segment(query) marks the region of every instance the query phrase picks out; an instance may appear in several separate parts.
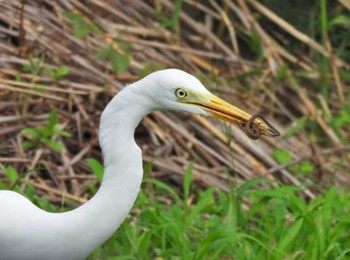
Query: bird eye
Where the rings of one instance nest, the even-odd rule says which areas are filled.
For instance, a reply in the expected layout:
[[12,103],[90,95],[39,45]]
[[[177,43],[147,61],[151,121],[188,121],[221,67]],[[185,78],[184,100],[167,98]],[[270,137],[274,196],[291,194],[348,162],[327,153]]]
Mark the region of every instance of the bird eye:
[[187,96],[187,92],[183,89],[181,88],[177,88],[179,89],[176,89],[175,93],[176,97],[181,99],[186,97]]

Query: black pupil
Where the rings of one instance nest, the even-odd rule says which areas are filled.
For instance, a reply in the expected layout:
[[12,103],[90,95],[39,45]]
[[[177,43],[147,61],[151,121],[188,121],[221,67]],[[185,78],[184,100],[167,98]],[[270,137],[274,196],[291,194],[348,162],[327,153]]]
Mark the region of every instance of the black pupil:
[[184,96],[184,91],[182,91],[180,90],[178,94],[180,95],[178,96]]

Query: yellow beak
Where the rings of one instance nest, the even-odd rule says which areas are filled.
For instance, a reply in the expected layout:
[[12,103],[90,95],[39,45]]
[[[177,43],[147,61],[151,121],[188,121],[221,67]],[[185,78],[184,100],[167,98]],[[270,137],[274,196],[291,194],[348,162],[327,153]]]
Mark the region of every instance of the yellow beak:
[[265,119],[260,115],[253,115],[253,116],[246,112],[211,94],[200,94],[196,93],[196,97],[191,103],[191,97],[184,102],[190,104],[200,107],[210,115],[216,118],[238,125],[250,138],[254,139],[258,139],[262,135],[273,137],[280,136],[279,132]]

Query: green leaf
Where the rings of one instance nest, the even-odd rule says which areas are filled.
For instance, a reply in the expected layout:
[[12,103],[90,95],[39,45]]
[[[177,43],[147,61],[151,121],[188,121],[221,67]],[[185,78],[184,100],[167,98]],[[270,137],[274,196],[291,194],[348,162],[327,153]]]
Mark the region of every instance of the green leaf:
[[[108,257],[108,260],[138,260],[139,258],[134,257],[136,256],[128,255],[124,255],[122,256],[116,256]],[[157,259],[159,258],[154,258]]]
[[10,190],[11,188],[5,184],[1,182],[0,183],[0,190]]
[[52,75],[53,73],[53,69],[50,67],[44,67],[44,69],[43,69],[46,74]]
[[273,155],[275,159],[276,159],[278,163],[282,164],[287,163],[293,160],[292,156],[288,153],[288,151],[281,149],[277,149],[273,151]]
[[152,171],[153,165],[152,161],[148,161],[144,163],[143,166],[144,177],[146,176]]
[[63,78],[61,77],[65,76],[69,74],[69,68],[65,66],[62,66],[58,68],[55,73],[55,78],[58,79]]
[[91,30],[98,33],[99,34],[103,34],[104,31],[98,26],[95,24],[90,24]]
[[59,130],[58,135],[65,137],[71,137],[72,135],[70,132],[66,131],[60,131]]
[[15,79],[17,82],[21,82],[22,80],[22,78],[20,74],[18,73],[16,73],[15,78]]
[[288,68],[288,64],[285,64],[279,68],[277,72],[277,76],[276,77],[278,81],[282,81],[286,79]]
[[171,194],[173,198],[176,202],[178,204],[182,203],[181,202],[181,200],[179,196],[176,192],[172,187],[168,185],[163,182],[159,181],[155,179],[148,178],[144,178],[143,181],[145,183],[151,183],[160,188],[167,191]]
[[294,194],[291,194],[290,197],[290,202],[292,202],[292,206],[293,206],[298,209],[301,214],[304,214],[306,212],[307,208],[307,206],[304,200],[305,199],[302,199],[298,197]]
[[300,170],[301,172],[306,174],[311,173],[314,171],[314,165],[309,161],[305,161],[301,163],[300,166]]
[[26,186],[25,187],[25,194],[24,194],[29,200],[33,201],[35,196],[35,192],[36,190],[30,183],[26,182],[25,182]]
[[348,248],[344,250],[340,253],[342,254],[339,254],[335,260],[342,260],[347,259],[347,255],[348,257],[350,253],[350,248]]
[[330,27],[336,26],[338,25],[346,27],[350,27],[350,17],[343,15],[339,15],[337,16],[329,23]]
[[[128,67],[129,65],[129,58],[128,54],[124,53],[121,53],[115,50],[114,50],[112,46],[107,46],[102,49],[97,53],[94,56],[95,59],[100,60],[105,60],[109,61],[112,67],[113,71],[117,74],[123,73]],[[129,44],[121,41],[115,40],[123,51],[126,52],[129,47]]]
[[80,14],[68,11],[66,11],[65,10],[64,15],[70,18],[69,22],[72,24],[79,22],[82,18],[82,16]]
[[90,181],[87,181],[85,184],[86,189],[88,190],[90,194],[94,195],[96,194],[98,189],[96,188],[94,184]]
[[89,166],[93,172],[97,179],[101,184],[103,177],[104,168],[102,164],[96,160],[91,158],[90,158],[86,160]]
[[103,48],[93,56],[97,60],[108,60],[110,55],[113,50],[110,46],[108,46]]
[[187,209],[187,212],[190,212],[190,214],[187,213],[188,216],[186,216],[186,212],[184,213],[185,215],[184,217],[187,219],[188,223],[192,223],[202,212],[206,210],[212,205],[215,203],[214,200],[214,194],[213,196],[214,191],[214,187],[212,186],[210,187],[202,193],[201,192],[200,197],[196,204],[191,205],[190,210]]
[[173,30],[175,30],[178,24],[182,6],[182,0],[176,0],[175,3],[174,9],[171,17],[169,18],[166,16],[160,13],[162,20],[161,26],[165,28],[170,28]]
[[298,235],[302,227],[304,222],[303,219],[299,219],[291,226],[287,232],[278,245],[277,250],[282,251],[282,253],[293,240],[298,239]]
[[57,152],[62,152],[64,148],[63,147],[62,143],[58,142],[60,141],[52,140],[45,140],[44,143],[46,144],[52,149]]
[[57,121],[57,114],[56,110],[52,109],[49,116],[49,120],[48,123],[47,128],[49,131],[48,135],[52,135],[54,129]]
[[130,43],[118,40],[116,40],[117,43],[122,50],[127,51],[130,47],[131,46]]
[[30,65],[25,65],[23,66],[22,66],[21,70],[24,72],[32,72],[32,69]]
[[81,14],[79,14],[67,11],[63,13],[68,17],[69,17],[69,22],[72,26],[73,28],[73,32],[74,36],[80,39],[85,37],[89,35],[95,28],[94,26],[89,24],[84,18]]
[[241,211],[242,197],[238,195],[237,189],[233,188],[230,189],[229,197],[229,201],[227,213],[225,222],[231,227],[236,230],[237,228],[239,219],[241,215]]
[[22,143],[22,147],[25,149],[29,149],[35,147],[36,145],[36,143],[29,141],[23,141]]
[[223,230],[218,230],[208,234],[208,236],[202,241],[201,241],[200,245],[193,258],[194,259],[206,259],[206,255],[207,255],[210,248],[215,242],[219,241],[222,243],[227,243],[229,239],[231,241],[235,239],[235,232],[228,228]]
[[175,5],[175,6],[172,16],[172,23],[171,25],[173,30],[175,30],[177,25],[178,25],[181,12],[182,6],[182,0],[176,0]]
[[332,122],[335,127],[339,128],[345,126],[350,125],[350,115],[349,110],[348,112],[346,108],[342,108],[344,109],[340,110],[339,114],[332,119],[333,122]]
[[187,204],[186,203],[189,197],[191,183],[192,181],[192,163],[190,163],[187,168],[185,173],[184,180],[184,185],[183,183],[184,189],[184,201],[187,206]]
[[87,27],[89,26],[81,25],[83,26],[77,26],[74,28],[74,32],[73,33],[76,38],[80,39],[84,38],[90,34],[91,32],[91,28]]
[[184,188],[184,214],[186,218],[188,208],[187,202],[189,197],[191,187],[192,177],[192,163],[190,163],[187,168],[186,171],[184,179],[183,190]]
[[122,73],[128,68],[129,64],[129,59],[128,55],[124,54],[119,54],[118,52],[114,51],[112,52],[111,53],[109,59],[111,63],[113,69],[116,74],[118,74]]
[[261,59],[264,57],[264,50],[262,46],[263,46],[261,36],[254,30],[251,31],[250,44],[251,50],[253,51],[256,56],[256,58],[260,60]]
[[263,197],[270,198],[277,198],[286,199],[286,196],[293,194],[296,190],[297,191],[301,189],[301,187],[295,186],[282,186],[282,187],[274,189],[263,189],[255,190],[248,193],[252,195],[253,196]]
[[241,186],[237,188],[237,194],[241,196],[243,196],[245,192],[253,187],[258,185],[259,184],[270,183],[274,182],[272,180],[264,178],[254,178],[254,179],[244,182]]
[[18,174],[16,170],[11,166],[8,166],[6,169],[6,176],[9,181],[10,181],[11,185],[12,185],[16,182],[18,178]]
[[30,72],[36,74],[38,74],[41,70],[43,67],[43,61],[41,57],[39,60],[35,60],[31,59],[30,62]]
[[40,137],[40,131],[39,133],[36,129],[30,128],[26,128],[22,130],[21,133],[28,137],[32,137],[36,139],[39,139]]

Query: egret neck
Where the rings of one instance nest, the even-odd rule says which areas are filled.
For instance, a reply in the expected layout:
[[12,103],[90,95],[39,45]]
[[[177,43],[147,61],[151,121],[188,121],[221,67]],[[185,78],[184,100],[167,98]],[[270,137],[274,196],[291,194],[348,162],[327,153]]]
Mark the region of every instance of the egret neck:
[[[78,217],[81,213],[82,228],[88,226],[92,228],[89,230],[84,230],[84,236],[88,236],[83,241],[84,245],[89,244],[88,248],[94,248],[98,246],[108,239],[118,228],[127,216],[133,205],[137,197],[141,184],[143,175],[142,158],[142,154],[140,149],[135,142],[134,137],[135,129],[145,115],[151,112],[151,108],[148,109],[142,101],[142,95],[137,94],[132,87],[125,89],[113,98],[104,111],[101,116],[99,138],[100,144],[104,158],[104,174],[102,183],[96,195],[90,200],[75,211]],[[90,215],[91,224],[84,223],[86,214]]]
[[263,136],[275,137],[279,135],[278,131],[260,115],[252,116],[248,113],[211,94],[194,76],[176,69],[168,69],[153,73],[123,89],[109,103],[101,115],[99,134],[99,140],[104,159],[104,174],[100,189],[91,200],[74,210],[62,213],[49,213],[42,210],[33,204],[26,198],[19,194],[11,191],[0,191],[0,259],[53,260],[85,259],[117,230],[127,216],[135,201],[141,185],[143,172],[141,152],[134,139],[135,129],[144,116],[155,110],[163,110],[180,111],[205,116],[212,116],[240,126],[250,137],[256,139]]

